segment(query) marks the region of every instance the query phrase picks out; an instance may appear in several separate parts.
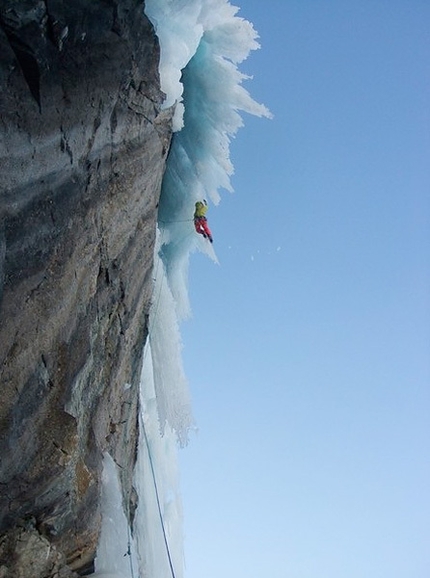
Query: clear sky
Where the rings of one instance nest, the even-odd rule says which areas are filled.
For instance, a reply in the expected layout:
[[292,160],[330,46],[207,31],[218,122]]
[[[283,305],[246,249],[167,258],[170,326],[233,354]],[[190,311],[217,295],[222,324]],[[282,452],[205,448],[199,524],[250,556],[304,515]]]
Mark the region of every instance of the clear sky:
[[183,325],[184,358],[198,430],[187,449],[180,452],[186,538],[186,578],[428,578],[430,574],[430,41],[430,2],[421,0],[238,0],[240,15],[252,22],[260,35],[261,48],[241,68],[255,78],[245,84],[252,96],[272,109],[274,120],[248,118],[232,145],[234,195],[224,192],[221,204],[208,212],[220,266],[198,253],[191,257],[190,290],[193,318]]

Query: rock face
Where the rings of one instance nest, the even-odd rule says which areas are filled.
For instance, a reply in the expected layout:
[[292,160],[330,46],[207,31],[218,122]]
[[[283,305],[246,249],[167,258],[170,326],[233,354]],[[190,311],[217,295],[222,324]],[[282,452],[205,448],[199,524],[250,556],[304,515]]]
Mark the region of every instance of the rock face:
[[44,577],[82,574],[91,569],[99,533],[99,493],[102,454],[107,450],[120,467],[125,509],[132,518],[134,504],[132,481],[137,435],[138,388],[152,287],[152,266],[158,198],[171,136],[171,111],[162,111],[158,72],[159,47],[153,29],[143,13],[143,3],[135,0],[0,0],[0,489],[0,577]]

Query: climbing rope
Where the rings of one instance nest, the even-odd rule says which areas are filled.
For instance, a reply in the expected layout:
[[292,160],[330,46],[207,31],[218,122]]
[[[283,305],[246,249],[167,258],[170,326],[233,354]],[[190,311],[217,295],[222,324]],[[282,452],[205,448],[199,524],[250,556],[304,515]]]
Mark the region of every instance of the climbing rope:
[[[175,572],[164,522],[156,476],[149,441],[143,419],[141,423],[148,455],[155,493],[157,508],[161,525],[162,532],[172,578],[176,578]],[[159,287],[158,295],[153,303],[154,311],[152,317],[151,324],[148,329],[148,339],[149,339],[157,317],[161,296],[165,274],[165,270],[163,266]],[[131,537],[130,528],[128,525],[128,549],[127,554],[129,555],[130,563],[130,572],[131,578],[134,578],[134,573],[131,552]],[[162,262],[161,258],[158,257],[154,275],[154,280],[157,279],[159,267]],[[149,347],[147,347],[144,354],[143,362],[144,364]],[[164,233],[164,230],[161,231],[160,246],[161,246]]]
[[[142,428],[148,455],[155,493],[158,512],[165,546],[172,578],[176,578],[175,572],[168,540],[165,526],[163,516],[153,460],[148,437],[143,419],[142,420]],[[158,313],[165,274],[165,269],[163,266],[159,287],[158,294],[152,304],[154,309],[150,326],[148,328],[148,339],[150,338]],[[130,572],[131,578],[135,578],[131,552],[131,536],[130,527],[128,524],[128,549],[126,555],[129,555],[130,565]],[[154,280],[156,280],[158,275],[158,270],[163,260],[159,257],[158,258],[154,274]],[[164,229],[161,230],[160,246],[161,246],[164,233]],[[143,362],[144,364],[149,347],[147,347],[144,354]],[[178,243],[194,233],[194,232],[186,234]],[[193,221],[193,219],[188,219],[181,221],[169,221],[172,222],[178,222]],[[160,223],[167,223],[168,221],[160,221]]]
[[175,220],[168,221],[162,220],[159,219],[159,222],[165,224],[175,223],[186,222],[191,222],[195,219],[192,218],[191,219]]
[[171,574],[172,578],[176,578],[176,576],[174,568],[171,554],[164,522],[161,506],[159,495],[158,487],[156,479],[154,466],[148,438],[143,420],[142,421],[142,427],[145,439],[152,476],[153,480],[157,506],[166,550]]

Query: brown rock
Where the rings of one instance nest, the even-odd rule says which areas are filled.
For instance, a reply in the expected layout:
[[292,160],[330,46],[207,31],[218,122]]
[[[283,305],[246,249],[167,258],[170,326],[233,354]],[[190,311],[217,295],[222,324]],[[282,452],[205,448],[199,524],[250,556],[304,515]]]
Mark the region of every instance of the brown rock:
[[[26,551],[32,551],[34,543],[51,548],[74,570],[81,571],[93,561],[99,530],[99,492],[102,451],[109,451],[120,467],[126,511],[135,500],[132,481],[137,435],[138,388],[152,287],[152,267],[158,199],[171,135],[171,111],[162,112],[158,73],[158,45],[152,27],[144,15],[142,3],[131,0],[75,0],[72,4],[56,0],[0,0],[0,513],[0,575],[19,554],[23,529],[17,525],[23,520],[35,521],[25,535]],[[54,576],[54,570],[33,570],[19,574],[17,563],[14,576]]]

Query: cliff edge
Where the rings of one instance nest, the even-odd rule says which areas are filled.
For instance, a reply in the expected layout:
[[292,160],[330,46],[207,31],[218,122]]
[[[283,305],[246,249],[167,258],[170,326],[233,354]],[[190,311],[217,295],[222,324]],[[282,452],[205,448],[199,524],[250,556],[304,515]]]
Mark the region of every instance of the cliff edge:
[[0,577],[66,577],[91,571],[100,529],[99,498],[102,454],[108,450],[120,468],[125,508],[131,520],[136,506],[132,482],[137,436],[138,387],[152,290],[152,267],[159,193],[171,136],[171,111],[162,111],[158,72],[159,48],[153,29],[143,12],[143,2],[132,0],[76,0],[70,4],[58,0],[0,0],[0,439]]

